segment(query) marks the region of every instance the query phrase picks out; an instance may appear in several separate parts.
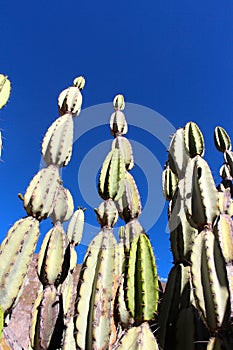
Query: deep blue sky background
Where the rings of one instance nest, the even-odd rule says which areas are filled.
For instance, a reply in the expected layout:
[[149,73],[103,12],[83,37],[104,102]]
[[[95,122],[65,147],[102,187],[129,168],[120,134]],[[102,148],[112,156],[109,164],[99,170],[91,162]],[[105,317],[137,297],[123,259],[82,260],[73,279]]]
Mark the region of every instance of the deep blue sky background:
[[[216,180],[218,182],[218,170],[222,162],[222,157],[215,149],[213,143],[213,132],[216,125],[222,125],[232,136],[233,74],[233,2],[229,0],[223,2],[215,0],[195,1],[184,0],[176,1],[159,0],[97,1],[44,1],[10,1],[2,0],[0,6],[0,73],[8,75],[12,82],[12,91],[10,101],[0,113],[0,125],[4,138],[4,146],[0,171],[1,185],[0,212],[0,233],[2,239],[14,221],[25,215],[21,203],[17,197],[18,192],[24,192],[31,178],[39,170],[41,140],[46,130],[57,116],[57,94],[71,83],[74,77],[81,74],[86,77],[87,83],[83,93],[84,99],[83,108],[111,101],[119,91],[125,95],[126,101],[146,106],[160,113],[177,128],[192,120],[198,123],[204,134],[207,148],[205,157],[209,162]],[[166,208],[163,214],[149,233],[156,253],[160,276],[166,277],[171,265],[171,256],[169,252],[169,238],[166,232]],[[92,146],[110,136],[107,129],[105,135],[95,133],[79,145],[79,154],[71,163],[74,178],[64,172],[65,186],[74,188],[75,204],[86,206],[84,199],[76,197],[77,171],[80,154],[85,154],[85,148],[90,149],[89,141]],[[166,151],[159,146],[157,141],[132,129],[129,136],[144,144],[156,155],[163,165],[166,159]],[[146,201],[146,182],[139,169],[138,172],[142,201]],[[88,208],[88,220],[95,220],[94,213]]]

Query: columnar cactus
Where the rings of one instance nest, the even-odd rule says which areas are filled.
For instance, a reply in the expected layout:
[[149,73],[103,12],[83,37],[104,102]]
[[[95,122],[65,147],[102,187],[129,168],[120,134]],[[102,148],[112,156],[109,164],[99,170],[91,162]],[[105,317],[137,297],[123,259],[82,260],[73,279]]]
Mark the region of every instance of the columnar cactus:
[[[122,95],[118,95],[114,100],[114,112],[110,119],[110,125],[111,131],[115,138],[112,144],[112,149],[105,159],[100,173],[98,189],[100,195],[105,201],[96,209],[97,219],[102,229],[90,244],[82,265],[77,290],[77,301],[75,307],[75,328],[76,344],[79,349],[122,349],[130,346],[132,340],[131,331],[127,332],[127,328],[131,325],[135,325],[134,336],[138,336],[138,345],[134,348],[139,348],[140,344],[144,344],[142,348],[146,348],[147,344],[153,344],[153,348],[157,349],[157,343],[152,333],[150,333],[148,324],[142,322],[153,320],[157,311],[158,297],[158,281],[153,252],[148,238],[137,219],[141,211],[140,197],[134,179],[127,171],[133,167],[133,157],[131,145],[123,135],[127,132],[127,124],[123,113],[124,105],[124,99]],[[126,222],[128,227],[122,228],[120,242],[117,246],[112,230],[118,218],[118,213]],[[151,340],[147,343],[147,335],[150,334]]]
[[[163,191],[166,199],[170,200],[169,213],[169,223],[171,231],[171,247],[175,265],[170,273],[159,317],[159,337],[160,345],[165,349],[174,349],[174,343],[177,349],[207,349],[203,344],[208,344],[208,349],[226,348],[230,349],[232,345],[228,340],[226,334],[232,332],[230,318],[232,306],[230,306],[231,280],[226,265],[231,260],[232,244],[232,220],[227,211],[231,206],[229,190],[225,190],[226,183],[218,187],[224,190],[224,194],[218,194],[212,175],[207,163],[202,157],[204,153],[204,139],[198,126],[194,122],[189,122],[184,129],[179,129],[172,139],[169,151],[169,160],[163,174]],[[229,152],[230,146],[230,140],[227,134],[221,127],[215,129],[215,143],[217,148],[224,153]],[[220,239],[223,230],[227,241]],[[180,337],[184,329],[188,330]],[[175,272],[179,268],[179,275]]]
[[[61,347],[65,338],[67,342],[67,333],[63,331],[66,325],[68,329],[68,324],[72,317],[68,317],[68,312],[73,299],[72,284],[73,286],[72,273],[76,263],[76,254],[74,249],[75,245],[79,243],[82,237],[77,238],[76,230],[81,237],[83,226],[83,221],[77,223],[77,211],[74,215],[68,228],[67,236],[61,224],[71,218],[74,208],[73,200],[69,190],[63,187],[61,179],[59,177],[59,168],[67,165],[71,157],[73,140],[73,117],[77,115],[80,111],[82,99],[80,91],[76,85],[63,91],[59,96],[58,101],[60,116],[50,127],[47,132],[42,143],[42,155],[47,166],[46,168],[41,170],[32,181],[29,187],[24,198],[24,204],[27,199],[27,192],[29,192],[29,199],[26,208],[33,209],[33,213],[40,219],[50,216],[53,224],[53,227],[46,235],[41,246],[38,262],[38,275],[43,287],[42,291],[38,295],[35,305],[31,330],[31,345],[34,350],[40,349],[55,348]],[[62,286],[67,278],[71,286],[66,285]],[[63,301],[61,290],[68,299]],[[35,202],[35,198],[39,200],[37,206],[33,208]],[[84,80],[81,76],[79,79],[84,86]],[[68,340],[73,341],[73,333]],[[63,305],[66,305],[65,310],[65,316]]]
[[[49,320],[51,312],[57,314],[53,321],[61,317],[61,305],[59,294],[55,289],[66,279],[70,266],[70,257],[74,258],[74,254],[71,254],[72,248],[62,228],[62,223],[70,218],[73,212],[73,200],[69,191],[62,186],[62,182],[59,176],[59,168],[68,164],[71,156],[73,137],[73,118],[81,108],[80,87],[73,86],[79,99],[71,100],[65,96],[59,96],[59,108],[66,112],[54,122],[45,135],[42,145],[42,155],[46,164],[46,168],[42,169],[34,176],[27,189],[24,196],[18,195],[23,201],[28,216],[17,221],[9,231],[1,246],[0,255],[0,304],[5,316],[10,315],[17,302],[22,291],[28,268],[35,249],[39,234],[39,222],[50,216],[54,226],[47,234],[41,248],[38,267],[38,275],[45,289],[39,293],[36,304],[41,306],[32,328],[32,348],[47,349],[53,337],[52,325]],[[0,97],[2,107],[7,101],[10,90],[10,83],[7,78],[1,75]],[[83,87],[84,79],[80,76],[74,83]],[[59,306],[57,311],[51,309],[55,301]],[[44,333],[46,327],[51,336],[49,337]],[[45,325],[45,329],[38,327],[39,323]],[[47,320],[50,326],[49,331],[46,325]]]
[[[222,127],[216,127],[214,137],[215,146],[224,155],[224,163],[220,170],[221,183],[216,187],[210,168],[204,158],[204,139],[200,129],[194,122],[190,122],[176,132],[172,138],[168,152],[168,157],[162,177],[162,189],[165,197],[169,202],[168,213],[171,247],[174,265],[170,272],[164,295],[159,290],[159,283],[154,254],[148,236],[140,223],[142,205],[136,183],[130,171],[134,165],[133,151],[130,143],[125,136],[128,128],[124,112],[125,104],[123,95],[117,95],[113,102],[114,112],[110,118],[110,130],[114,138],[111,149],[103,163],[99,177],[98,192],[103,201],[95,211],[101,229],[89,245],[79,273],[75,248],[81,241],[84,224],[84,209],[79,207],[75,212],[72,194],[65,188],[59,175],[60,168],[69,164],[72,152],[73,136],[73,118],[80,113],[82,101],[81,91],[85,82],[83,77],[74,79],[73,85],[62,92],[58,99],[58,108],[60,115],[49,128],[42,142],[42,154],[46,167],[38,172],[31,181],[22,199],[27,216],[17,221],[10,229],[0,248],[0,339],[3,332],[0,349],[23,349],[7,332],[7,323],[22,294],[25,280],[38,238],[40,221],[50,218],[53,226],[47,233],[40,248],[37,267],[38,284],[31,317],[29,349],[90,350],[158,349],[169,350],[231,350],[233,346],[233,186],[233,156],[230,137]],[[0,75],[0,108],[9,94],[9,84],[6,77]],[[119,215],[125,221],[125,225],[119,228],[119,243],[112,232]],[[63,222],[70,220],[65,233]]]
[[[110,129],[115,138],[112,144],[112,149],[119,149],[124,160],[125,167],[126,171],[124,181],[124,190],[121,197],[115,201],[120,216],[126,223],[125,227],[121,228],[120,235],[121,239],[118,246],[118,257],[122,260],[122,249],[124,249],[124,263],[119,260],[118,265],[121,269],[118,289],[115,304],[115,319],[117,324],[118,332],[124,329],[121,340],[118,339],[115,346],[120,349],[130,347],[130,337],[131,331],[127,332],[127,328],[135,324],[135,337],[138,331],[141,334],[139,343],[135,343],[135,349],[142,345],[142,349],[147,347],[145,332],[141,332],[141,327],[149,327],[146,321],[154,321],[157,311],[159,294],[158,279],[154,256],[149,239],[138,220],[140,214],[142,209],[139,192],[133,177],[128,171],[133,168],[134,164],[133,154],[131,144],[124,136],[127,132],[127,123],[123,112],[125,104],[123,95],[117,95],[114,100],[113,104],[115,111],[112,115],[110,121]],[[157,348],[157,342],[151,332],[151,348]]]
[[118,219],[118,213],[114,201],[122,195],[125,172],[124,160],[122,159],[120,151],[114,148],[107,156],[102,166],[99,181],[99,194],[104,200],[95,211],[97,215],[97,219],[101,227],[100,231],[90,244],[86,254],[81,268],[80,277],[77,288],[77,301],[75,307],[75,330],[76,344],[79,349],[108,349],[114,340],[115,336],[115,329],[113,316],[114,300],[117,278],[114,274],[116,269],[116,240],[113,234],[113,227]]

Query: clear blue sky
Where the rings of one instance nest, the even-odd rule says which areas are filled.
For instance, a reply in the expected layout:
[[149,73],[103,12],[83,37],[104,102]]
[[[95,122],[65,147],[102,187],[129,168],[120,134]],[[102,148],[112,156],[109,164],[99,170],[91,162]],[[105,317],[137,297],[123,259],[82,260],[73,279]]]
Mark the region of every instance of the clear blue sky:
[[[57,95],[64,88],[68,86],[77,75],[85,75],[87,83],[83,94],[84,98],[83,109],[97,104],[111,102],[116,93],[123,93],[127,102],[142,105],[158,112],[177,128],[183,126],[189,120],[196,121],[204,133],[207,151],[205,157],[209,162],[216,181],[218,180],[218,170],[222,162],[222,157],[215,149],[213,143],[213,132],[216,125],[221,125],[233,136],[232,128],[233,82],[233,40],[233,4],[231,0],[221,2],[216,0],[196,1],[183,0],[177,1],[157,0],[99,1],[55,0],[27,1],[10,1],[2,0],[0,6],[0,73],[8,75],[12,82],[12,90],[10,102],[0,113],[0,126],[4,139],[4,146],[0,168],[1,188],[0,211],[0,232],[2,239],[13,222],[26,214],[17,196],[18,192],[24,192],[33,175],[38,171],[41,157],[40,150],[42,138],[48,127],[57,117]],[[72,190],[76,205],[87,206],[87,223],[95,222],[95,214],[79,193],[77,181],[78,165],[91,148],[110,137],[108,129],[97,128],[76,142],[74,155],[70,165],[70,171],[64,170],[64,185]],[[169,252],[169,237],[166,233],[166,208],[149,232],[156,254],[160,275],[165,278],[171,266],[171,256]],[[166,150],[157,139],[142,130],[132,127],[128,136],[148,148],[163,166],[166,159]],[[146,176],[139,168],[135,170],[144,204],[147,196]],[[46,229],[46,225],[42,224],[42,231]],[[156,208],[156,197],[153,204]]]

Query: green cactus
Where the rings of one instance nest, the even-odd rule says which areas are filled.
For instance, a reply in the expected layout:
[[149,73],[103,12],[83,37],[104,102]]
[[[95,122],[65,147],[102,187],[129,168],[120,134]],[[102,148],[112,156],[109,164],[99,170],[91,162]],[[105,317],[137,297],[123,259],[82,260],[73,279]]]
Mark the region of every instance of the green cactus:
[[140,323],[154,319],[156,312],[157,312],[159,295],[158,278],[153,252],[148,237],[143,233],[135,236],[130,247],[129,257],[126,263],[126,267],[125,290],[127,305],[131,315],[135,320],[136,323]]
[[[103,201],[95,211],[100,225],[100,231],[90,244],[79,272],[75,247],[81,242],[84,226],[84,209],[79,207],[74,213],[74,203],[70,191],[64,187],[59,175],[60,168],[68,164],[72,153],[73,133],[73,118],[80,113],[82,101],[81,91],[86,83],[83,77],[74,78],[73,86],[66,89],[59,95],[58,102],[60,115],[49,128],[42,141],[42,153],[46,166],[34,176],[27,189],[24,196],[20,195],[28,216],[17,221],[10,229],[0,249],[0,347],[4,349],[19,349],[7,326],[13,310],[23,295],[27,272],[38,239],[40,221],[49,217],[53,226],[45,236],[40,249],[37,266],[39,285],[34,298],[31,317],[29,349],[72,350],[78,349],[89,350],[145,349],[182,350],[231,350],[233,346],[233,223],[232,219],[233,213],[233,156],[230,137],[222,127],[215,127],[214,140],[216,148],[223,153],[224,163],[220,170],[221,182],[217,188],[208,164],[202,157],[205,151],[202,133],[194,122],[189,122],[172,136],[165,169],[162,175],[162,188],[165,198],[169,201],[168,212],[171,248],[174,265],[171,269],[164,293],[161,292],[154,254],[149,238],[140,222],[142,206],[136,183],[130,172],[134,165],[132,146],[125,136],[129,129],[123,112],[125,103],[123,95],[117,95],[113,102],[114,113],[110,116],[110,130],[114,138],[111,149],[103,163],[99,179],[98,190]],[[126,224],[119,229],[119,243],[115,237],[112,230],[119,216]],[[4,82],[0,87],[0,99],[9,84],[4,76],[0,76]],[[63,223],[71,219],[65,232]]]

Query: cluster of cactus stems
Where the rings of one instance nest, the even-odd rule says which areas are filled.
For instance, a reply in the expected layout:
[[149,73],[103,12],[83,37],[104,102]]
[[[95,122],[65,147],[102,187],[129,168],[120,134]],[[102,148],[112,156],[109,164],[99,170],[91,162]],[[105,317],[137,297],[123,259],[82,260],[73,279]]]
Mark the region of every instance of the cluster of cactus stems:
[[205,148],[202,134],[198,126],[190,121],[183,129],[179,129],[172,138],[168,154],[168,160],[163,175],[163,191],[166,198],[169,202],[169,218],[171,249],[173,254],[174,266],[170,272],[159,316],[159,327],[158,338],[162,349],[172,349],[176,343],[176,349],[233,349],[232,319],[233,302],[233,272],[232,268],[233,254],[233,235],[232,216],[233,212],[232,193],[233,161],[230,138],[222,127],[216,127],[214,135],[215,144],[218,150],[223,152],[225,162],[219,173],[223,180],[217,189],[207,162],[203,158]]
[[[7,345],[9,336],[6,330],[9,319],[24,290],[24,285],[39,235],[39,222],[50,217],[53,226],[45,236],[39,252],[37,272],[40,283],[33,302],[30,329],[28,349],[101,350],[153,349],[202,350],[229,350],[233,348],[233,221],[232,183],[233,173],[233,155],[230,138],[223,128],[216,127],[214,137],[215,146],[224,155],[224,163],[220,171],[221,183],[216,186],[207,162],[203,158],[205,148],[202,134],[196,123],[190,122],[173,135],[168,152],[168,158],[162,177],[162,187],[165,198],[169,201],[168,217],[169,221],[171,249],[174,261],[164,294],[161,289],[154,255],[149,238],[139,221],[142,208],[140,197],[135,181],[130,171],[134,165],[133,152],[129,140],[125,137],[128,128],[124,112],[125,103],[123,95],[117,95],[113,102],[114,111],[110,118],[110,131],[114,138],[111,148],[104,161],[99,175],[98,192],[103,201],[95,210],[100,227],[99,232],[90,243],[80,269],[79,279],[75,273],[77,258],[75,248],[81,241],[84,223],[84,209],[78,208],[75,212],[72,195],[63,185],[60,175],[60,169],[68,164],[72,155],[73,133],[73,118],[79,115],[82,103],[81,91],[85,83],[84,77],[77,77],[72,86],[63,91],[58,98],[59,116],[49,128],[42,141],[42,156],[46,165],[32,179],[22,199],[27,216],[14,223],[0,247],[0,327],[3,333],[0,349],[23,349],[18,344],[14,347]],[[0,75],[0,106],[4,106],[9,96],[10,87],[5,77]],[[119,217],[126,223],[119,228],[119,240],[114,237],[113,228]],[[62,223],[70,219],[66,232]]]

